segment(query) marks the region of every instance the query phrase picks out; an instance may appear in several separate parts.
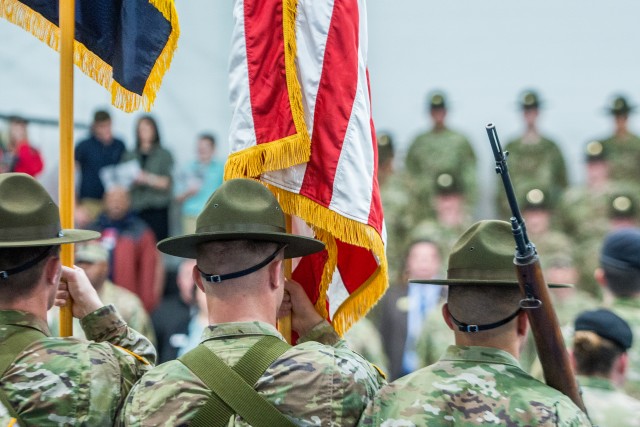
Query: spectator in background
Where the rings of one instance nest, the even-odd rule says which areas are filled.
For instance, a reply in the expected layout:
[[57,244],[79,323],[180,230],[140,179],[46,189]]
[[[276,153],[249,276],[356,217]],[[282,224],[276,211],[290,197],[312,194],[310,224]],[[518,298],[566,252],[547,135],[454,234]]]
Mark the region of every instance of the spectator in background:
[[[76,245],[75,258],[76,265],[84,270],[91,283],[96,290],[98,295],[105,305],[113,304],[129,327],[134,329],[142,334],[155,344],[155,335],[151,321],[138,296],[126,289],[113,283],[109,278],[109,252],[98,241]],[[78,319],[74,319],[74,336],[79,338],[86,339]],[[54,314],[50,319],[51,331],[58,331],[58,316]]]
[[624,427],[640,426],[640,401],[627,395],[619,389],[624,383],[628,368],[628,350],[632,347],[633,335],[628,323],[608,309],[582,312],[575,321],[575,333],[572,356],[573,363],[581,386],[582,397],[594,425]]
[[178,297],[174,295],[167,296],[153,313],[151,317],[156,334],[157,340],[158,364],[177,358],[180,351],[186,346],[189,339],[189,326],[192,318],[197,310],[194,306],[194,298],[196,286],[192,275],[193,269],[196,264],[195,260],[187,259],[180,263],[176,279],[179,292]]
[[9,118],[9,139],[6,152],[4,154],[3,162],[5,170],[0,170],[2,172],[21,172],[35,177],[42,172],[44,165],[39,151],[30,144],[27,131],[27,120],[18,116],[13,116]]
[[130,190],[132,203],[131,207],[141,219],[147,223],[154,233],[157,240],[161,240],[169,236],[169,208],[172,196],[172,180],[171,175],[173,164],[173,158],[170,152],[161,146],[161,141],[156,121],[152,116],[143,116],[137,121],[136,132],[136,146],[135,151],[126,155],[127,160],[135,159],[139,163],[141,170]]
[[94,219],[102,212],[102,200],[105,190],[100,177],[100,171],[103,167],[119,163],[126,151],[125,144],[119,139],[113,137],[111,117],[108,112],[100,110],[95,112],[90,137],[78,143],[75,149],[75,159],[80,175],[80,183],[78,195],[79,204],[86,213],[90,221]]
[[111,266],[111,273],[109,278],[114,282],[136,294],[142,301],[145,309],[150,312],[155,308],[162,293],[164,282],[164,267],[162,258],[156,248],[156,240],[152,230],[139,218],[131,210],[130,196],[126,189],[119,187],[112,187],[105,192],[104,203],[104,213],[89,227],[102,233],[101,243],[110,252]]
[[210,195],[223,183],[224,163],[214,158],[216,150],[216,142],[214,136],[209,134],[202,134],[197,141],[197,159],[189,163],[188,167],[184,171],[178,184],[182,187],[179,190],[176,200],[182,204],[182,232],[186,234],[195,233],[195,226],[196,218],[203,208]]

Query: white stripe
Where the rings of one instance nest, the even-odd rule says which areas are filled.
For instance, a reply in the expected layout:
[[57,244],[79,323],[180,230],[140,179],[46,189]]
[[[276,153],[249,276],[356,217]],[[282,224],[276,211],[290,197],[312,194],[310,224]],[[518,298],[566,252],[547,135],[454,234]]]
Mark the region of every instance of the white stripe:
[[347,217],[363,223],[368,223],[371,204],[373,188],[374,158],[372,147],[373,143],[371,133],[371,108],[366,76],[366,64],[362,52],[362,46],[366,46],[366,21],[360,16],[358,63],[358,80],[354,102],[340,155],[334,180],[332,198],[329,208]]
[[347,299],[350,295],[344,284],[338,268],[336,268],[333,275],[332,280],[328,288],[327,293],[327,297],[329,309],[329,317],[332,321],[336,312],[339,308]]
[[298,7],[296,25],[297,56],[296,61],[298,76],[302,89],[305,118],[309,134],[312,135],[313,129],[315,106],[322,73],[327,40],[335,1],[299,0]]
[[229,133],[229,146],[232,153],[254,146],[257,140],[255,133],[251,104],[244,24],[244,0],[236,0],[233,12],[235,23],[232,36],[230,61],[229,66],[229,93],[232,116]]

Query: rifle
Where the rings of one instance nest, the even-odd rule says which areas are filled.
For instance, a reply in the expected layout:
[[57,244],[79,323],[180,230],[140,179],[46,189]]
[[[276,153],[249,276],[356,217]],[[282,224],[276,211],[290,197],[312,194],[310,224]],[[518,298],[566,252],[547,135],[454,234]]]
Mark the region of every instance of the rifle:
[[503,152],[498,137],[494,124],[487,124],[486,129],[493,152],[496,164],[496,173],[501,176],[512,215],[510,220],[516,245],[514,263],[516,267],[520,289],[524,297],[520,302],[520,307],[526,310],[534,337],[537,351],[543,370],[546,383],[567,396],[586,414],[586,410],[569,360],[563,337],[560,331],[559,322],[553,306],[548,288],[544,278],[535,245],[529,241],[525,224],[520,212],[509,174],[506,160],[509,152]]

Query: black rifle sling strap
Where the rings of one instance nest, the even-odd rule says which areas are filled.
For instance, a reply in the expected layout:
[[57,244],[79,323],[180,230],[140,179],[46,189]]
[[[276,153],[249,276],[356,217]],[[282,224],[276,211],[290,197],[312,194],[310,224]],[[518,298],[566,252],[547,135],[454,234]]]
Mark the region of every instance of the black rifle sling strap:
[[[0,344],[0,377],[5,373],[12,363],[24,349],[34,342],[47,336],[40,331],[27,326],[17,326],[19,330],[12,334]],[[21,420],[18,414],[9,401],[4,391],[0,388],[0,401],[7,409],[11,417],[15,418],[20,425],[25,425]],[[17,327],[13,325],[3,325],[6,327]]]
[[212,392],[212,396],[199,410],[189,425],[193,427],[206,427],[227,426],[231,416],[237,414],[254,427],[282,426],[287,427],[296,426],[253,388],[255,384],[273,362],[290,348],[292,347],[275,336],[265,336],[247,351],[233,368],[229,367],[214,353],[202,344],[178,359],[201,379]]

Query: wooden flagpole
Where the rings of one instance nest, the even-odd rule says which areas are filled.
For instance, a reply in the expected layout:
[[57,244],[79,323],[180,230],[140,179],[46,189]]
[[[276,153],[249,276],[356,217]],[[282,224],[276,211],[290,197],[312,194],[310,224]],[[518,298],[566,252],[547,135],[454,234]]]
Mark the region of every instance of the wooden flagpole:
[[[290,345],[292,340],[292,336],[291,315],[278,319],[278,323],[277,325],[279,331],[287,341]],[[292,277],[292,259],[284,259],[285,273],[285,277],[289,279]],[[292,220],[291,215],[285,213],[286,223],[286,229],[287,233],[292,233]]]
[[[73,135],[74,77],[73,61],[75,32],[75,0],[60,0],[59,5],[60,49],[60,151],[59,174],[59,199],[61,222],[62,228],[74,228],[74,203],[75,199]],[[60,335],[64,337],[73,335],[72,301],[70,300],[60,311]],[[63,244],[61,252],[62,265],[73,266],[74,262],[74,244]]]

